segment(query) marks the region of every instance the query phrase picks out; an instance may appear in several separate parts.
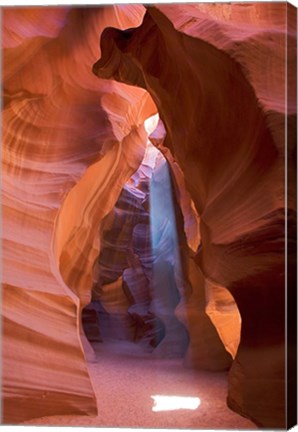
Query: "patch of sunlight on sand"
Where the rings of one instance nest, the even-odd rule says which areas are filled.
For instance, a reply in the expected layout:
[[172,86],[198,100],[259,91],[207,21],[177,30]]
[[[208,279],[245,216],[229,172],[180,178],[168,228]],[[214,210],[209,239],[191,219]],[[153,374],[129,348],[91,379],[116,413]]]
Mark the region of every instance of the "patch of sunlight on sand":
[[155,395],[150,397],[154,400],[154,404],[151,410],[155,412],[164,411],[168,411],[182,409],[187,409],[194,410],[198,408],[200,404],[200,399],[197,397],[191,397],[171,396]]

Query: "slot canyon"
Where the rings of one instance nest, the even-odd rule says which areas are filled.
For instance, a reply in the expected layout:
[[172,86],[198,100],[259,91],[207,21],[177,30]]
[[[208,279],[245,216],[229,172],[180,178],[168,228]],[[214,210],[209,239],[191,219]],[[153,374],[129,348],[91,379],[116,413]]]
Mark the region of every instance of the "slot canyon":
[[2,162],[2,424],[155,428],[230,429],[286,428],[296,424],[296,218],[296,126],[297,24],[295,7],[286,2],[128,4],[88,7],[2,7],[3,82],[2,115],[3,140]]

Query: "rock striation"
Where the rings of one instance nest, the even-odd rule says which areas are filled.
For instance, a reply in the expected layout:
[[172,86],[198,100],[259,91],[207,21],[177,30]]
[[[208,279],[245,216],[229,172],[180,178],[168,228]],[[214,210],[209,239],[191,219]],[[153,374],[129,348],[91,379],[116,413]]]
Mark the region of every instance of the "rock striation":
[[86,365],[86,354],[91,351],[81,329],[80,316],[82,308],[88,304],[91,298],[92,276],[91,268],[99,250],[98,238],[91,231],[97,232],[101,219],[112,209],[124,184],[138,166],[143,157],[147,134],[143,124],[146,118],[155,113],[155,106],[146,92],[119,84],[99,80],[91,74],[92,65],[100,53],[97,38],[107,25],[124,28],[140,24],[144,13],[144,7],[136,5],[123,9],[116,7],[86,9],[82,8],[8,8],[3,10],[3,141],[2,161],[3,247],[3,341],[2,350],[3,370],[3,422],[14,423],[34,417],[55,414],[96,414],[96,400]]
[[[288,271],[287,299],[295,298],[295,280],[290,276],[295,264],[295,239],[296,198],[295,193],[296,127],[296,10],[288,3],[269,3],[125,5],[81,8],[63,7],[3,8],[3,118],[2,182],[3,314],[2,371],[3,423],[16,423],[36,417],[68,414],[97,415],[96,398],[86,364],[94,353],[82,327],[91,341],[101,341],[108,337],[119,337],[142,342],[160,356],[172,355],[173,335],[179,335],[176,355],[184,356],[184,366],[212,370],[229,369],[228,405],[260,426],[272,428],[286,428],[285,406],[285,264]],[[156,216],[155,225],[150,227],[149,179],[154,176],[156,197],[160,200],[166,179],[171,181],[164,199],[166,209],[172,204],[177,226],[177,248],[173,248],[169,226]],[[152,142],[168,161],[168,171],[160,166],[153,176],[153,164],[147,143]],[[148,130],[146,120],[158,112],[160,120],[157,128]],[[289,182],[285,188],[285,164],[287,162]],[[289,252],[287,264],[284,257],[286,246]],[[288,217],[287,234],[285,230],[285,212]],[[175,287],[170,297],[168,287]]]
[[[259,425],[269,427],[285,427],[285,260],[285,199],[290,213],[295,211],[294,189],[290,185],[289,196],[285,197],[284,180],[285,120],[291,125],[295,118],[295,93],[285,101],[286,65],[289,83],[294,83],[296,54],[295,11],[289,4],[274,3],[269,5],[257,4],[215,5],[159,5],[148,8],[141,27],[124,31],[106,28],[101,37],[102,56],[92,69],[98,77],[110,78],[147,89],[155,102],[167,132],[164,146],[169,148],[185,175],[185,183],[200,217],[201,239],[202,247],[194,259],[209,282],[228,288],[236,301],[242,321],[240,346],[229,374],[228,403],[230,407],[251,418]],[[295,127],[288,135],[288,153],[293,156],[295,149]]]

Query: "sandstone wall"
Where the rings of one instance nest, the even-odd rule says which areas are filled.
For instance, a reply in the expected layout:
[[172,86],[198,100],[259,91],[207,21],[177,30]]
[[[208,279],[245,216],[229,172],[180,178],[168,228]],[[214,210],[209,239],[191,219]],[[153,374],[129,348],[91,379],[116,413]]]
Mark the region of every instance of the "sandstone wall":
[[[137,167],[144,153],[147,134],[143,125],[144,120],[155,112],[154,104],[143,90],[127,89],[124,85],[99,80],[91,73],[92,65],[100,53],[98,39],[101,32],[108,25],[124,28],[141,23],[144,12],[143,6],[131,6],[122,10],[117,7],[82,9],[72,8],[8,8],[3,10],[3,89],[4,97],[3,116],[2,185],[3,223],[3,348],[3,421],[12,423],[42,415],[77,413],[82,414],[96,414],[95,396],[87,372],[85,355],[88,346],[80,329],[80,310],[90,301],[91,289],[90,270],[99,248],[96,236],[92,236],[104,215],[111,210],[125,182]],[[111,94],[117,94],[111,103]]]
[[[221,342],[235,359],[229,374],[228,406],[264,427],[285,427],[285,339],[285,277],[284,273],[285,225],[285,148],[288,155],[288,167],[291,178],[295,178],[296,72],[296,12],[288,3],[270,3],[158,5],[152,8],[136,5],[90,8],[3,8],[3,148],[2,152],[3,254],[3,396],[4,422],[16,422],[37,416],[56,414],[95,414],[96,404],[86,365],[86,357],[93,353],[81,329],[81,310],[90,302],[96,261],[101,247],[98,234],[102,221],[113,208],[125,183],[137,169],[143,159],[147,138],[144,121],[158,110],[166,132],[151,141],[160,147],[170,163],[185,239],[184,263],[190,284],[195,288],[175,309],[176,316],[188,326],[192,342],[185,363],[195,367],[229,365],[230,359]],[[287,192],[287,209],[290,222],[295,219],[295,184],[289,182]],[[203,328],[209,328],[204,351],[199,349]],[[295,233],[290,224],[288,245],[294,250]],[[293,91],[286,94],[285,82],[286,74],[288,85]],[[242,323],[239,348],[239,315]],[[200,318],[206,327],[196,327]],[[296,266],[290,255],[289,266]],[[297,287],[290,285],[288,295]]]
[[[209,281],[229,289],[235,299],[241,315],[242,322],[240,346],[229,375],[228,406],[255,420],[257,424],[269,427],[284,427],[285,423],[285,260],[285,171],[285,121],[295,122],[295,93],[285,101],[286,65],[289,84],[295,81],[296,44],[295,37],[295,9],[286,4],[252,4],[223,5],[160,5],[148,8],[142,24],[139,28],[123,32],[116,29],[106,29],[101,37],[102,56],[93,68],[94,74],[146,88],[153,97],[165,126],[167,135],[164,145],[170,148],[185,175],[185,183],[200,216],[202,250],[196,255],[196,262]],[[295,129],[288,134],[287,150],[291,156],[295,154]],[[293,189],[290,185],[288,200],[289,211],[295,211]]]

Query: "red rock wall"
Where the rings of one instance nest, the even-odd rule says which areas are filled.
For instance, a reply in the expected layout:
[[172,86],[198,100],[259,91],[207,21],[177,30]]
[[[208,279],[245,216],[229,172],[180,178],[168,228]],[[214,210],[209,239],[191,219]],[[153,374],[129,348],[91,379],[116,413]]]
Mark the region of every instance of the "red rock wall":
[[[80,310],[89,302],[92,283],[90,270],[98,253],[99,245],[93,232],[97,230],[101,219],[111,210],[125,182],[137,167],[144,153],[147,134],[143,125],[144,120],[155,112],[154,104],[143,90],[129,89],[120,84],[101,81],[91,73],[92,65],[100,53],[98,40],[101,32],[108,25],[124,28],[140,24],[144,13],[143,6],[131,6],[122,10],[117,7],[77,9],[61,8],[8,8],[3,10],[3,91],[4,95],[3,120],[3,243],[3,421],[13,423],[33,417],[55,414],[96,414],[96,402],[86,366],[84,346],[88,347],[80,329]],[[110,94],[116,94],[114,102],[110,100]]]
[[[228,306],[237,314],[231,295],[236,301],[242,319],[241,342],[229,376],[228,406],[268,427],[284,427],[284,206],[284,131],[287,112],[289,169],[294,171],[296,109],[295,90],[285,99],[285,72],[286,46],[289,88],[295,87],[295,11],[289,4],[274,3],[161,5],[147,9],[140,5],[93,8],[3,8],[3,195],[3,397],[4,421],[13,423],[37,416],[56,414],[95,414],[95,397],[86,366],[86,355],[92,354],[81,328],[81,310],[89,303],[94,276],[94,263],[100,251],[99,231],[102,219],[112,210],[124,185],[142,161],[147,139],[143,121],[158,110],[168,132],[162,146],[170,163],[183,218],[187,245],[193,250],[187,265],[189,281],[198,288],[187,298],[188,308],[177,307],[174,314],[184,322],[188,322],[192,345],[185,361],[200,367],[207,362],[218,367],[220,336],[231,355],[235,355],[238,338],[231,334]],[[197,349],[202,341],[197,325],[199,315],[210,331],[206,351]],[[291,218],[295,216],[295,191],[290,182],[288,189],[288,211]],[[204,288],[208,294],[207,312],[217,327],[217,334],[206,319]],[[184,189],[179,187],[183,182],[197,211],[191,211]]]
[[[228,288],[236,300],[242,319],[241,340],[238,352],[229,375],[228,406],[255,420],[257,424],[269,427],[285,427],[285,353],[284,346],[285,326],[284,244],[285,237],[284,144],[285,114],[291,123],[295,117],[295,98],[289,100],[286,107],[285,93],[286,37],[288,42],[287,49],[288,72],[295,63],[295,9],[286,4],[230,4],[229,5],[162,5],[149,8],[142,24],[138,29],[123,32],[113,29],[106,29],[101,38],[102,56],[92,69],[100,77],[111,78],[145,88],[151,93],[168,133],[164,145],[170,148],[185,175],[185,182],[201,218],[201,233],[202,249],[195,260],[208,280]],[[288,152],[294,152],[295,142],[292,130],[289,137]],[[291,190],[288,204],[290,209],[294,207]],[[291,81],[296,79],[289,71]],[[286,17],[288,11],[289,27]]]

